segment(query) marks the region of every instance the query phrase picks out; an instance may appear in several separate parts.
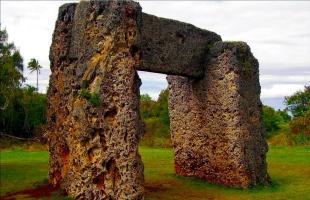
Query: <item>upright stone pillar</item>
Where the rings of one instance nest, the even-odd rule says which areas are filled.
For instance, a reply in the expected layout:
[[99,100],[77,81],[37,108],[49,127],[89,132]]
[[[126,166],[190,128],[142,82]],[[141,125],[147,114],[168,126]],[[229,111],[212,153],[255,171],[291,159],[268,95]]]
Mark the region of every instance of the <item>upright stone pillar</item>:
[[52,72],[48,92],[48,132],[50,157],[49,166],[49,182],[55,186],[59,186],[71,196],[77,199],[143,199],[143,166],[138,151],[138,143],[142,133],[141,120],[139,116],[139,92],[140,80],[135,70],[139,62],[138,56],[132,55],[132,48],[137,32],[137,19],[141,11],[139,4],[126,1],[97,1],[89,2],[83,1],[78,4],[65,4],[60,8],[50,53],[51,68]]
[[266,184],[268,180],[266,161],[266,155],[268,147],[264,138],[264,132],[262,118],[262,105],[260,99],[260,92],[258,62],[253,56],[249,48],[245,43],[239,42],[217,42],[210,51],[205,66],[205,70],[204,77],[199,80],[177,76],[168,76],[169,90],[169,108],[171,135],[173,143],[175,158],[175,169],[177,174],[185,176],[195,176],[214,183],[223,184],[228,186],[247,187],[258,184]]

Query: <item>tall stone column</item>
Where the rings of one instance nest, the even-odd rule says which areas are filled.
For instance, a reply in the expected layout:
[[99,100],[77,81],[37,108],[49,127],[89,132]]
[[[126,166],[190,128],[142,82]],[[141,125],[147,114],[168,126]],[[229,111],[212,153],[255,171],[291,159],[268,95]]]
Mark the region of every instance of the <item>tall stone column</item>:
[[71,196],[77,199],[143,199],[143,166],[138,151],[138,143],[143,131],[139,114],[139,92],[140,80],[135,70],[139,62],[138,56],[132,53],[132,47],[137,34],[137,19],[141,12],[139,4],[126,1],[97,1],[89,2],[83,1],[78,4],[66,4],[60,8],[53,37],[50,53],[51,68],[52,72],[48,92],[48,136],[50,157],[49,166],[49,182],[55,186],[59,186]]
[[169,90],[169,108],[171,135],[173,143],[175,158],[175,169],[177,174],[185,176],[195,176],[204,179],[213,183],[223,184],[228,186],[247,187],[259,184],[267,184],[268,178],[266,160],[266,154],[268,149],[267,144],[264,138],[264,132],[262,118],[262,105],[260,99],[260,92],[258,62],[252,54],[249,47],[244,42],[217,42],[211,49],[208,54],[205,69],[204,77],[200,80],[177,76],[168,76]]

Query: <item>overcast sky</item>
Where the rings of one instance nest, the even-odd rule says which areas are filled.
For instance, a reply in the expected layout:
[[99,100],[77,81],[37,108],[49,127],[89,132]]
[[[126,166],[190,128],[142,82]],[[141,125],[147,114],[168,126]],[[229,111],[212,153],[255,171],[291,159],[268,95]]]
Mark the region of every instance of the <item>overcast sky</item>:
[[[144,12],[162,17],[174,19],[190,23],[198,27],[212,31],[222,36],[223,40],[245,41],[249,44],[254,55],[260,61],[260,81],[262,88],[261,98],[264,104],[277,108],[283,108],[283,100],[284,96],[290,95],[299,90],[303,89],[304,85],[310,85],[310,2],[296,1],[292,2],[268,1],[249,2],[243,1],[164,1],[139,1]],[[38,59],[43,68],[39,77],[40,91],[45,92],[48,85],[50,72],[48,54],[59,6],[69,1],[1,1],[1,29],[6,28],[9,35],[9,41],[13,41],[20,50],[24,58],[25,67],[31,57]],[[139,72],[142,82],[141,93],[148,93],[156,100],[160,91],[167,87],[166,75],[153,73]],[[35,85],[36,77],[26,69],[24,74],[27,78],[26,84]]]

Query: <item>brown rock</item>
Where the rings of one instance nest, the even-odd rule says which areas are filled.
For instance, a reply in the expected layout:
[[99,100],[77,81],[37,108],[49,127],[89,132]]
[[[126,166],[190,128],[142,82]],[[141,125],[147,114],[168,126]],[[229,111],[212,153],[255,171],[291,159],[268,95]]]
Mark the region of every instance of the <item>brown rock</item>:
[[267,146],[264,139],[261,115],[260,89],[258,77],[258,63],[251,53],[248,46],[243,43],[223,43],[217,34],[180,22],[160,18],[142,13],[139,4],[131,1],[83,1],[78,4],[66,4],[60,7],[50,52],[51,73],[48,95],[48,137],[50,157],[49,168],[49,180],[51,184],[59,186],[75,199],[143,199],[143,166],[138,151],[138,143],[143,133],[143,128],[139,113],[139,87],[141,83],[136,69],[182,76],[168,76],[170,94],[169,103],[172,139],[174,143],[176,173],[187,176],[197,176],[213,182],[227,185],[244,187],[267,182],[267,177],[265,156],[267,151]]
[[[77,199],[143,199],[143,166],[138,151],[138,142],[143,133],[141,121],[139,114],[139,91],[140,81],[134,68],[140,62],[130,55],[130,50],[134,40],[134,35],[137,29],[136,16],[142,10],[137,3],[123,1],[119,2],[82,2],[78,4],[66,4],[60,8],[52,43],[50,56],[52,73],[48,94],[48,114],[50,158],[49,179],[53,185],[59,185],[71,196]],[[129,10],[132,14],[130,16],[126,15]]]
[[266,154],[268,148],[263,135],[264,133],[262,123],[262,105],[260,99],[260,89],[259,80],[258,63],[250,51],[250,49],[245,43],[239,42],[217,42],[212,49],[207,59],[206,70],[203,79],[199,80],[184,77],[174,76],[168,76],[169,90],[169,108],[171,135],[173,143],[175,156],[175,169],[177,174],[185,176],[194,176],[199,177],[214,183],[223,184],[229,186],[246,187],[258,184],[266,184],[268,180],[266,161]]
[[161,18],[143,13],[141,22],[140,23],[140,34],[135,45],[141,52],[141,65],[138,66],[137,70],[156,72],[172,75],[177,75],[198,78],[203,76],[204,72],[204,67],[205,57],[210,47],[217,41],[221,41],[221,37],[218,35],[212,32],[198,28],[190,24],[168,19]]

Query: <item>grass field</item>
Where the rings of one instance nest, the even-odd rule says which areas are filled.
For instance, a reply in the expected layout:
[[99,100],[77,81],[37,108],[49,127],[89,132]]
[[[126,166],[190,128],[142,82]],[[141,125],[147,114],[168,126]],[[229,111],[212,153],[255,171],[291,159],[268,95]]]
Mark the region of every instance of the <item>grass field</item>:
[[[272,179],[272,185],[267,187],[257,187],[249,189],[235,189],[207,183],[198,179],[185,177],[176,176],[174,172],[173,163],[173,155],[170,149],[139,148],[142,156],[145,167],[145,177],[146,199],[149,200],[195,199],[193,200],[210,199],[270,199],[275,200],[294,199],[299,200],[306,199],[310,199],[310,147],[271,147],[268,154],[268,167],[269,173]],[[48,153],[45,151],[27,151],[20,149],[13,150],[5,150],[1,151],[1,197],[8,192],[13,192],[27,188],[32,188],[47,182]],[[60,195],[54,194],[47,199],[61,199]],[[17,199],[31,199],[24,196],[18,196]]]

